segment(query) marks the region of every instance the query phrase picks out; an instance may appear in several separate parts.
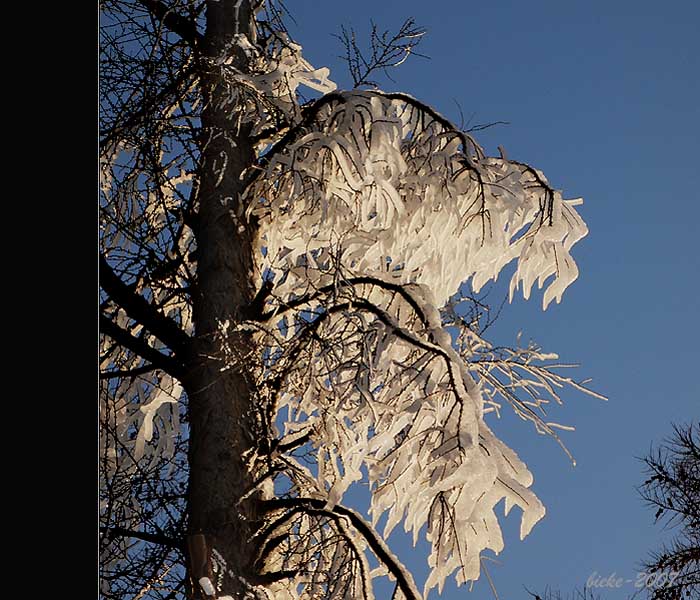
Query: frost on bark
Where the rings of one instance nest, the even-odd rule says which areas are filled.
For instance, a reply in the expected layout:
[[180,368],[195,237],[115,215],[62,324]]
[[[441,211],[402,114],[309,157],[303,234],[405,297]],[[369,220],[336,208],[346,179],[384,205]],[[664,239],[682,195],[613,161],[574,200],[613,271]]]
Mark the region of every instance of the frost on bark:
[[[532,474],[514,452],[492,432],[485,419],[506,403],[539,431],[559,438],[544,409],[565,385],[588,391],[556,370],[558,357],[533,345],[511,349],[494,346],[484,336],[484,309],[474,295],[512,261],[517,264],[509,293],[547,284],[542,304],[557,300],[579,273],[569,251],[588,231],[574,208],[581,200],[566,200],[534,166],[487,155],[472,137],[410,95],[370,90],[338,91],[325,68],[315,69],[285,32],[277,8],[244,0],[176,1],[103,1],[103,97],[101,161],[101,518],[102,593],[107,598],[165,597],[373,598],[373,580],[386,576],[395,582],[397,598],[422,598],[453,575],[460,584],[479,578],[481,552],[504,548],[495,505],[522,510],[521,538],[544,516],[544,506],[531,490]],[[430,575],[420,590],[387,542],[398,524],[431,542]],[[367,516],[343,504],[346,491],[360,480],[369,484],[372,505]],[[319,98],[302,102],[299,86],[313,90]],[[382,532],[374,527],[386,516]]]

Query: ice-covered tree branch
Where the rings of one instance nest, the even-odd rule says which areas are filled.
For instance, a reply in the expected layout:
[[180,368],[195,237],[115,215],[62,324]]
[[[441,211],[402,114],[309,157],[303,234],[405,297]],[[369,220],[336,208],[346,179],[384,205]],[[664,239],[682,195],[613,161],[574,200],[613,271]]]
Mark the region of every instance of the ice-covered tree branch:
[[[364,520],[358,512],[350,508],[337,504],[330,509],[323,500],[308,498],[290,498],[264,501],[262,509],[273,512],[282,509],[293,509],[276,519],[275,523],[270,527],[268,535],[273,533],[285,522],[293,518],[296,513],[327,515],[337,522],[341,518],[347,518],[351,525],[369,546],[377,558],[388,570],[396,580],[398,586],[407,600],[421,600],[421,595],[416,586],[412,576],[396,557],[381,537],[377,534],[372,526]],[[263,562],[266,558],[265,554],[273,551],[274,544],[263,545],[263,550],[258,559]]]

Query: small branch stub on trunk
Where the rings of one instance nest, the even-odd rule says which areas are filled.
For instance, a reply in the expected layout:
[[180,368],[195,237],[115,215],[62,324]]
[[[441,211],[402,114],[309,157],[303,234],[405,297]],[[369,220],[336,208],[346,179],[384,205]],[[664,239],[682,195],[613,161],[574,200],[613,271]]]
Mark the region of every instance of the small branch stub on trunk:
[[188,535],[187,542],[190,564],[191,587],[195,598],[206,600],[216,598],[216,592],[212,582],[214,580],[213,575],[210,552],[205,535],[201,533]]

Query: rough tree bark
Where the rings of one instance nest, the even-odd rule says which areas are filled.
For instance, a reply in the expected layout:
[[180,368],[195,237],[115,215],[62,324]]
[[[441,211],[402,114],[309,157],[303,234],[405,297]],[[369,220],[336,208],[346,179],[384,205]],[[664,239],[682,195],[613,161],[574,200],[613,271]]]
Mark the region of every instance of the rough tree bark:
[[[254,444],[252,401],[255,391],[243,372],[233,369],[223,370],[219,330],[220,323],[239,321],[243,308],[253,297],[251,225],[237,216],[242,214],[240,199],[242,172],[253,163],[255,157],[246,124],[238,127],[230,110],[222,100],[227,91],[225,84],[217,74],[216,63],[225,55],[231,55],[235,67],[245,73],[247,57],[232,43],[236,34],[253,35],[253,17],[249,1],[213,0],[207,2],[206,28],[201,63],[205,107],[202,114],[202,179],[197,195],[199,209],[196,226],[198,266],[197,284],[193,299],[195,338],[186,388],[190,402],[190,451],[189,517],[190,534],[205,534],[190,539],[190,554],[206,554],[196,558],[200,565],[190,564],[193,584],[210,569],[211,549],[215,549],[225,559],[229,572],[249,577],[249,559],[253,554],[246,544],[250,534],[251,508],[237,504],[242,492],[248,488],[254,476],[245,460]],[[222,592],[235,595],[240,591],[238,578],[225,575]],[[240,337],[233,345],[244,351],[248,341]]]

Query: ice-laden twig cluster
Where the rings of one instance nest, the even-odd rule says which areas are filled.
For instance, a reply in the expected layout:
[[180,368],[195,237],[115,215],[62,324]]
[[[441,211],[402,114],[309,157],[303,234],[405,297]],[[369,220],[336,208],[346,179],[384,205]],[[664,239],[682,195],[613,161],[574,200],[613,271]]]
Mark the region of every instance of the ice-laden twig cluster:
[[521,283],[527,299],[536,279],[541,287],[548,277],[555,275],[543,297],[544,308],[577,278],[578,270],[568,251],[588,230],[574,208],[581,200],[563,200],[559,191],[552,190],[542,172],[522,163],[486,156],[472,137],[449,126],[447,121],[407,95],[370,92],[328,94],[293,132],[292,141],[281,151],[273,151],[251,191],[251,212],[263,218],[263,245],[268,249],[264,266],[290,273],[279,293],[289,293],[306,283],[305,261],[327,260],[328,251],[341,252],[343,265],[354,272],[377,273],[398,283],[418,282],[431,290],[436,306],[442,306],[469,277],[475,293],[515,258],[519,264],[511,282],[511,296]]
[[[303,112],[302,119],[263,157],[248,191],[249,215],[259,220],[259,274],[274,285],[263,315],[254,325],[264,349],[259,388],[266,391],[270,412],[285,420],[279,466],[286,471],[292,498],[323,501],[326,513],[300,510],[282,520],[288,540],[262,552],[259,561],[266,570],[298,572],[288,597],[310,598],[324,590],[354,589],[361,582],[388,572],[382,567],[368,574],[357,559],[357,571],[330,581],[305,576],[300,562],[316,560],[328,565],[339,550],[321,533],[350,485],[368,475],[372,490],[371,513],[374,523],[386,512],[385,538],[400,521],[416,540],[424,525],[432,548],[429,560],[432,570],[423,590],[440,589],[453,572],[460,584],[479,577],[482,550],[499,552],[504,545],[494,506],[504,498],[506,514],[514,505],[522,509],[521,538],[544,516],[544,506],[529,488],[533,476],[517,455],[494,435],[483,420],[484,404],[492,401],[494,383],[482,375],[494,372],[493,365],[473,368],[468,345],[456,350],[438,311],[468,278],[475,292],[511,261],[518,260],[510,295],[521,285],[527,298],[534,283],[554,277],[544,294],[544,308],[577,277],[577,268],[568,251],[588,230],[574,208],[578,201],[566,201],[550,187],[542,173],[522,163],[486,156],[477,143],[435,112],[406,95],[375,92],[330,93]],[[317,467],[310,468],[294,454],[312,447]],[[337,534],[345,544],[367,546],[356,534]],[[518,405],[517,386],[503,386],[511,401]],[[473,358],[485,342],[471,333],[474,343]],[[523,413],[535,413],[522,402]],[[316,517],[316,531],[308,522]]]
[[246,36],[239,34],[234,41],[249,60],[247,73],[243,73],[231,65],[231,57],[223,59],[221,64],[222,80],[227,86],[228,94],[222,94],[222,109],[228,109],[238,122],[250,124],[252,137],[266,138],[264,132],[270,129],[276,132],[284,125],[292,122],[299,117],[298,87],[302,86],[321,93],[333,92],[337,85],[328,78],[330,73],[327,67],[314,68],[302,55],[302,48],[281,32],[274,32],[265,39],[264,46],[253,45]]

